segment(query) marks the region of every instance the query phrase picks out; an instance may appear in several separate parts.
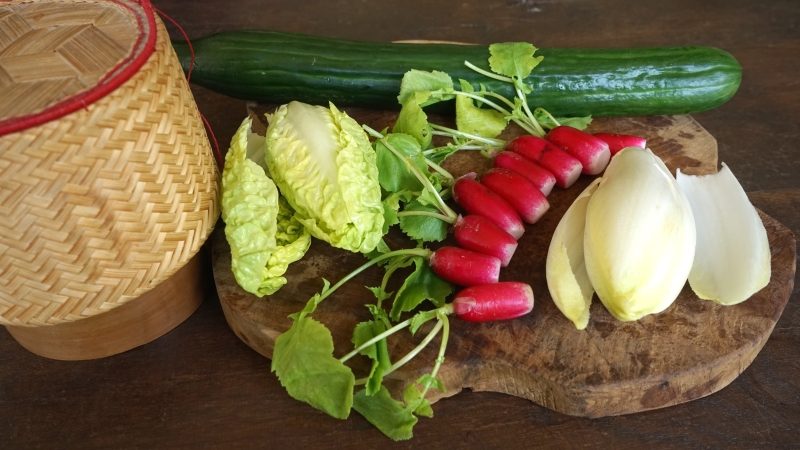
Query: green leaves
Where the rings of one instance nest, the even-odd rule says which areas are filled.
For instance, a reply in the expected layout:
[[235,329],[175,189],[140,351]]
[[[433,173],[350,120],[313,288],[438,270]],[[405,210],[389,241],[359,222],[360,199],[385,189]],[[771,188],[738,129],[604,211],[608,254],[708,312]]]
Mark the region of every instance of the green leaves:
[[367,420],[387,436],[396,441],[409,439],[413,437],[413,428],[417,421],[412,411],[408,410],[403,403],[393,399],[386,387],[382,387],[375,395],[368,395],[365,389],[360,391],[354,397],[353,408]]
[[427,115],[423,110],[421,104],[424,100],[430,97],[430,93],[426,91],[412,96],[403,104],[393,129],[393,133],[404,133],[414,137],[422,148],[427,148],[431,143],[433,134]]
[[425,242],[439,242],[445,239],[450,225],[441,218],[426,214],[438,215],[436,208],[424,205],[415,200],[409,203],[399,215],[399,220],[400,228],[406,235],[415,240]]
[[[388,371],[391,366],[388,347],[386,339],[383,339],[359,352],[372,360],[372,364],[366,384],[366,391],[367,395],[373,395],[381,389],[384,374]],[[380,320],[373,320],[366,322],[361,322],[355,327],[352,341],[353,345],[357,348],[371,339],[386,331],[386,326],[384,322]]]
[[446,282],[434,274],[427,261],[421,257],[414,258],[415,270],[407,277],[395,296],[391,311],[389,315],[392,320],[398,320],[401,313],[413,310],[426,300],[430,301],[437,307],[444,305],[446,299],[452,292],[453,288],[451,284]]
[[[517,82],[522,82],[542,60],[542,56],[534,57],[537,48],[530,43],[520,42],[511,42],[509,43],[502,43],[490,44],[489,49],[490,55],[489,60],[489,64],[492,71],[497,74],[504,75],[511,78]],[[524,88],[522,92],[529,93],[531,89],[527,88],[527,92]]]
[[535,119],[540,123],[543,128],[550,129],[554,128],[560,125],[570,126],[577,129],[583,130],[593,121],[591,116],[578,117],[556,118],[546,110],[542,108],[536,108],[533,112]]
[[376,157],[379,170],[378,180],[386,194],[383,200],[385,233],[391,225],[399,223],[401,230],[413,239],[420,241],[441,241],[446,237],[449,224],[455,220],[456,214],[444,202],[439,194],[442,184],[443,175],[428,170],[429,163],[425,158],[417,140],[410,135],[401,133],[391,133],[377,140],[375,144]]
[[[376,159],[378,170],[378,179],[381,186],[386,192],[395,193],[403,191],[420,191],[423,187],[418,177],[414,174],[413,169],[423,173],[427,172],[427,165],[418,142],[411,136],[407,134],[393,133],[375,142]],[[406,157],[401,159],[386,146],[390,144],[393,148]]]
[[[456,121],[457,129],[464,132],[478,135],[489,138],[494,138],[501,134],[508,124],[504,114],[498,111],[492,109],[479,107],[474,104],[474,100],[468,96],[458,95],[455,100],[456,106]],[[462,92],[473,93],[474,91],[473,87],[465,80],[459,80]]]
[[353,391],[355,379],[351,369],[332,356],[334,347],[331,334],[324,325],[309,317],[302,315],[293,322],[290,329],[277,338],[273,352],[272,371],[276,373],[281,384],[293,398],[305,402],[335,418],[346,419],[349,415],[353,400]]
[[231,250],[231,268],[237,282],[244,290],[260,297],[273,294],[288,281],[283,276],[289,265],[302,257],[310,246],[310,234],[297,220],[295,213],[279,193],[275,184],[266,173],[260,160],[254,159],[263,154],[265,139],[251,132],[252,119],[248,117],[242,123],[232,139],[222,176],[222,194],[221,199],[222,217],[226,224],[225,234]]
[[451,78],[447,73],[435,70],[430,72],[413,69],[405,73],[401,81],[400,92],[398,96],[398,102],[402,105],[407,103],[410,98],[420,93],[427,92],[428,94],[419,102],[421,106],[426,106],[440,101],[452,99],[453,82]]

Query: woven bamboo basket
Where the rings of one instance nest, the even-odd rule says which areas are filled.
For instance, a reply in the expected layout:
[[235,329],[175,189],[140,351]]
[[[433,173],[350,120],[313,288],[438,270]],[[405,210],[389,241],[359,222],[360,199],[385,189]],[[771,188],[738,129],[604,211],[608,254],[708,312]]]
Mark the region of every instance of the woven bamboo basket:
[[218,172],[198,110],[164,28],[147,0],[42,0],[0,3],[0,321],[18,342],[36,354],[58,359],[89,359],[120,353],[158,338],[191,315],[202,300],[198,254],[218,218]]

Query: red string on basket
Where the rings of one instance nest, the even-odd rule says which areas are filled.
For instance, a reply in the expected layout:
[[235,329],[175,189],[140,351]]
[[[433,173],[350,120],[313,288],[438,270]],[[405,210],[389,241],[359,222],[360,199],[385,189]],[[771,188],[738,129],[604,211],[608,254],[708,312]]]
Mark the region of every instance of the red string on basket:
[[[191,81],[191,75],[195,65],[195,54],[192,43],[184,29],[177,21],[165,13],[161,10],[154,6],[153,8],[159,16],[171,23],[180,33],[187,44],[190,55],[190,60],[186,75],[187,82]],[[213,149],[218,168],[222,170],[224,163],[224,159],[220,150],[218,141],[210,124],[206,117],[198,110],[201,118],[214,146]]]

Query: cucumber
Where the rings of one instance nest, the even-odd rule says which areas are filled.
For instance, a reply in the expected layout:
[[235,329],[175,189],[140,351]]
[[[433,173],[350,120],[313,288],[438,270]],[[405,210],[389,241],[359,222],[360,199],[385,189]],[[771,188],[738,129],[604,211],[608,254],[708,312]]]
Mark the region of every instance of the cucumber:
[[[268,31],[222,32],[193,41],[195,64],[191,77],[192,82],[233,97],[272,103],[283,103],[293,100],[319,104],[351,105],[395,109],[399,107],[396,99],[403,74],[409,69],[438,70],[449,73],[456,82],[460,77],[476,85],[483,83],[489,89],[510,97],[514,96],[509,84],[489,79],[465,67],[463,63],[467,60],[480,67],[488,69],[488,47],[478,45],[359,42]],[[527,80],[533,89],[527,100],[532,107],[543,107],[556,115],[587,115],[602,116],[680,114],[708,110],[722,105],[736,93],[741,80],[741,66],[730,53],[711,47],[676,47],[611,49],[541,49],[536,53],[545,57]],[[190,58],[187,43],[172,42],[184,69],[188,69]]]

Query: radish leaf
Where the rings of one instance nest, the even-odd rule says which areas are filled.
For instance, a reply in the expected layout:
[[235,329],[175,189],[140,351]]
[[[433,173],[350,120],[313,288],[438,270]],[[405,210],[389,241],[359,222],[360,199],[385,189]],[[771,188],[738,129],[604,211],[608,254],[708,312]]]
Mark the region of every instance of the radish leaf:
[[441,219],[427,214],[439,214],[435,208],[421,204],[416,200],[409,203],[403,211],[399,215],[399,224],[402,231],[411,238],[417,240],[427,242],[434,241],[438,242],[444,240],[447,235],[449,224]]
[[561,125],[571,126],[571,127],[582,130],[586,129],[592,120],[592,116],[574,117],[563,118],[559,117],[557,118],[553,116],[546,110],[542,108],[536,108],[533,112],[534,117],[543,128],[551,129]]
[[354,397],[353,408],[369,422],[376,427],[387,436],[396,441],[409,439],[414,436],[412,430],[418,419],[403,404],[392,398],[388,390],[383,385],[375,395],[368,395],[365,390],[358,391]]
[[352,370],[333,356],[334,345],[330,331],[321,323],[301,313],[300,317],[295,319],[290,329],[276,339],[273,353],[272,370],[277,376],[281,384],[293,398],[303,401],[335,418],[346,419],[349,415],[353,400],[353,391],[355,380]]
[[452,99],[453,83],[452,79],[447,73],[439,71],[433,71],[429,72],[413,69],[406,72],[401,81],[401,85],[398,100],[401,105],[406,103],[410,98],[420,92],[428,92],[429,94],[423,101],[422,99],[420,106],[426,106],[440,101]]
[[400,315],[404,312],[413,310],[425,300],[431,301],[437,308],[444,304],[447,297],[453,290],[452,285],[446,282],[434,274],[426,259],[419,257],[414,257],[415,270],[404,281],[397,293],[394,300],[390,314],[391,319],[398,320]]
[[415,414],[422,417],[432,418],[434,414],[430,402],[426,399],[422,397],[422,392],[419,388],[416,382],[408,385],[403,392],[404,401],[408,409]]
[[[420,191],[423,186],[408,166],[406,162],[397,157],[386,145],[381,139],[375,142],[376,159],[379,182],[382,188],[389,192],[396,192],[404,190],[413,191]],[[427,165],[418,143],[411,135],[397,133],[393,133],[385,136],[386,141],[396,150],[407,157],[407,161],[423,173],[428,173]]]
[[537,49],[536,47],[529,43],[523,42],[512,42],[508,43],[503,43],[491,44],[489,47],[490,54],[489,63],[491,69],[494,73],[511,77],[520,88],[526,93],[530,93],[530,88],[523,86],[523,81],[542,60],[542,56],[533,57]]
[[438,310],[433,310],[421,311],[416,314],[411,318],[411,322],[409,327],[409,331],[414,335],[422,325],[435,318],[436,318],[439,313]]
[[[391,366],[391,362],[386,339],[383,339],[359,352],[373,360],[372,364],[365,388],[367,395],[373,395],[377,393],[381,386],[384,374]],[[352,341],[355,347],[357,348],[369,340],[382,333],[387,329],[385,324],[379,320],[358,323],[354,330]]]
[[431,144],[432,138],[432,130],[428,120],[427,114],[423,111],[421,104],[430,97],[430,93],[426,91],[416,93],[412,96],[403,104],[400,112],[392,129],[393,133],[404,133],[412,136],[418,141],[421,148],[426,148]]
[[[507,120],[502,113],[492,109],[482,108],[475,105],[473,99],[466,96],[460,95],[455,98],[456,110],[456,121],[457,129],[464,132],[479,135],[488,138],[494,138],[501,134],[507,125]],[[460,80],[461,92],[474,93],[474,88],[464,79]]]

